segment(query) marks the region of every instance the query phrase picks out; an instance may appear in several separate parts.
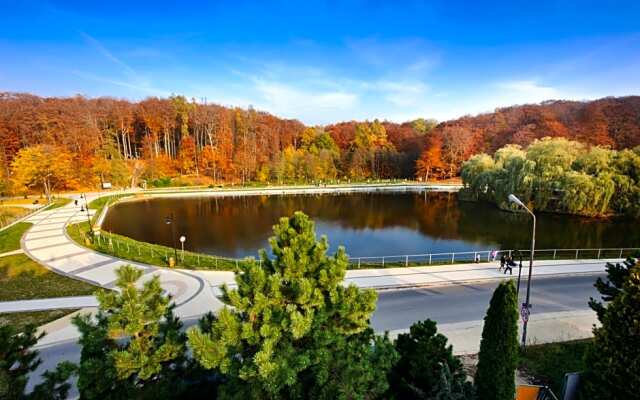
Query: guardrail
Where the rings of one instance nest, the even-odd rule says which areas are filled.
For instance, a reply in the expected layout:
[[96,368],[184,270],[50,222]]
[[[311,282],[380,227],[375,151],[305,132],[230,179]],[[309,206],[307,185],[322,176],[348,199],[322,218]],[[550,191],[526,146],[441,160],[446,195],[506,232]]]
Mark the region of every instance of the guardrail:
[[[521,258],[527,261],[530,257],[530,250],[506,249],[508,250],[491,250],[460,252],[433,253],[380,256],[350,257],[350,264],[359,268],[374,266],[399,266],[445,264],[498,261],[503,254],[512,257],[517,260]],[[581,259],[623,258],[640,252],[640,248],[580,248],[576,249],[536,249],[534,253],[534,260]]]

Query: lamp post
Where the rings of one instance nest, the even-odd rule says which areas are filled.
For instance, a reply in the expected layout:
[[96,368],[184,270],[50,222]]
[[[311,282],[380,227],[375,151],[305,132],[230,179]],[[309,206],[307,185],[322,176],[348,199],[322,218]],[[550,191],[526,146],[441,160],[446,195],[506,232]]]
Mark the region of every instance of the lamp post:
[[179,240],[181,243],[181,261],[184,265],[184,244],[186,240],[186,238],[183,234],[182,236],[180,236]]
[[522,347],[526,347],[526,340],[527,328],[531,305],[530,302],[530,289],[531,285],[533,261],[535,249],[535,242],[536,220],[535,214],[519,199],[515,195],[511,194],[508,197],[509,201],[525,209],[532,217],[532,235],[530,255],[526,299],[521,311],[523,319],[523,324]]
[[172,212],[171,215],[165,218],[165,224],[169,225],[170,227],[170,231],[172,239],[173,246],[175,259],[177,262],[177,249],[175,237],[175,230],[173,222],[174,222],[174,217]]

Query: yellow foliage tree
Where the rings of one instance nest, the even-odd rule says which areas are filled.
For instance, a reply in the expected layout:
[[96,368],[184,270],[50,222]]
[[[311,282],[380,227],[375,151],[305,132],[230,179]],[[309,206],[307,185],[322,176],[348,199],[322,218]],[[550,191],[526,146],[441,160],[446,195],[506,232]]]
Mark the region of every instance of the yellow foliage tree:
[[34,189],[42,190],[46,197],[49,203],[51,200],[51,195],[54,189],[66,186],[74,186],[76,183],[74,178],[71,154],[63,148],[57,146],[47,145],[38,145],[21,149],[13,160],[12,167],[12,182],[17,188]]

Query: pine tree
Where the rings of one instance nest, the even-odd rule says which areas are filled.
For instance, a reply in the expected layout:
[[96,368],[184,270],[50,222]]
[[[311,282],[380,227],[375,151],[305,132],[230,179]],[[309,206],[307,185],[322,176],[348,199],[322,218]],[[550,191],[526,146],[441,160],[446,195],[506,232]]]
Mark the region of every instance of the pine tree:
[[100,399],[106,396],[111,399],[144,398],[179,398],[181,383],[179,377],[186,361],[186,335],[180,331],[182,324],[173,314],[173,307],[168,296],[164,295],[157,275],[147,281],[139,289],[135,284],[142,275],[142,270],[129,266],[123,266],[117,272],[118,278],[116,284],[119,291],[98,291],[99,310],[94,319],[88,315],[82,315],[75,318],[74,323],[81,333],[80,342],[82,349],[79,371],[78,388],[83,399]]
[[[608,303],[606,307],[598,302],[599,306],[595,308],[602,326],[594,329],[594,344],[588,348],[585,357],[586,370],[583,376],[583,398],[592,400],[609,399],[617,400],[637,398],[640,388],[640,268],[636,265],[625,264],[626,268],[620,265],[615,268],[608,268],[608,283],[603,285],[600,280],[596,286]],[[622,285],[618,280],[622,277]]]
[[400,399],[473,399],[473,389],[471,384],[466,381],[466,374],[463,369],[461,361],[454,356],[452,346],[447,346],[447,339],[444,335],[437,333],[436,323],[430,319],[413,323],[408,334],[399,334],[394,344],[400,358],[389,374],[390,392],[389,397]]
[[66,399],[71,386],[68,381],[75,371],[73,364],[66,362],[60,363],[54,371],[46,371],[42,376],[43,382],[35,386],[31,393],[26,395],[25,391],[30,373],[34,372],[41,363],[38,352],[32,348],[44,334],[37,335],[35,326],[27,326],[23,332],[17,332],[11,325],[0,326],[0,399],[7,400],[58,400]]
[[480,400],[513,400],[515,393],[515,370],[517,365],[518,351],[518,327],[517,323],[518,317],[516,290],[513,281],[505,281],[500,284],[493,293],[489,308],[485,317],[480,346],[479,359],[475,380],[476,394]]
[[597,314],[600,321],[602,322],[606,308],[603,302],[611,302],[616,296],[622,292],[622,288],[629,275],[631,269],[636,265],[637,261],[633,258],[630,257],[622,263],[606,263],[607,278],[606,282],[599,276],[594,286],[602,296],[603,303],[590,297],[589,305]]
[[189,332],[189,340],[196,359],[206,368],[219,368],[229,381],[221,388],[222,398],[255,399],[346,398],[357,399],[374,397],[387,389],[386,373],[395,360],[396,354],[387,338],[375,338],[369,327],[369,319],[375,308],[376,294],[370,290],[363,291],[353,285],[343,286],[348,261],[344,249],[340,248],[333,256],[327,256],[328,243],[325,236],[317,242],[313,222],[301,212],[296,212],[292,218],[282,218],[274,228],[275,236],[270,239],[273,258],[268,258],[265,250],[261,251],[261,264],[254,261],[244,263],[236,275],[237,290],[223,287],[223,300],[229,307],[222,308],[208,330],[194,329]]

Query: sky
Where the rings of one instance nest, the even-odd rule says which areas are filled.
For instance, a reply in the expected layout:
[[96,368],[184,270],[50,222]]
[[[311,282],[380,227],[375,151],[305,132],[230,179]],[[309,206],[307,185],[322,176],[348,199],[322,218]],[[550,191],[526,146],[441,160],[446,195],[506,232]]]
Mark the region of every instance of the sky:
[[246,1],[174,2],[152,1],[23,1],[0,0],[0,91],[27,92],[44,96],[107,96],[137,100],[152,96],[184,95],[199,102],[244,107],[250,106],[286,118],[296,118],[307,124],[324,124],[351,120],[378,119],[400,122],[420,117],[442,120],[492,111],[497,107],[556,99],[586,100],[604,97],[640,94],[640,1],[495,1],[488,5],[480,1]]

